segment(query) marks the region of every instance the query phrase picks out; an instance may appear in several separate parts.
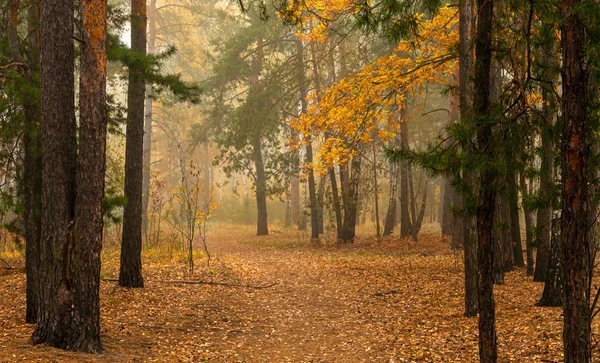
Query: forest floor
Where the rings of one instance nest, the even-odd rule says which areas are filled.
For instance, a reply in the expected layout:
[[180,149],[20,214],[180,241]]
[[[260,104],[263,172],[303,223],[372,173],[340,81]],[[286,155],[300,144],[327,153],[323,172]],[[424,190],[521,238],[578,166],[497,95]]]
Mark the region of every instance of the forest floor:
[[[424,233],[416,246],[411,240],[360,238],[353,244],[338,246],[326,242],[317,246],[306,243],[306,236],[291,232],[256,238],[250,228],[216,228],[208,240],[213,259],[209,268],[199,256],[194,276],[190,275],[179,252],[164,248],[148,248],[144,253],[145,289],[119,289],[114,281],[102,280],[101,289],[102,334],[106,352],[96,355],[67,352],[43,346],[33,346],[28,342],[34,325],[24,324],[25,302],[25,276],[22,269],[0,271],[0,362],[25,361],[110,361],[316,362],[478,362],[477,319],[463,317],[463,287],[462,256],[452,252],[437,233]],[[562,324],[561,309],[535,307],[543,286],[527,277],[523,268],[506,275],[506,284],[495,288],[499,362],[562,362],[561,328]],[[118,277],[118,247],[104,249],[102,278]],[[172,280],[197,280],[225,283],[230,285],[182,284]],[[600,334],[600,326],[596,320],[593,332]]]

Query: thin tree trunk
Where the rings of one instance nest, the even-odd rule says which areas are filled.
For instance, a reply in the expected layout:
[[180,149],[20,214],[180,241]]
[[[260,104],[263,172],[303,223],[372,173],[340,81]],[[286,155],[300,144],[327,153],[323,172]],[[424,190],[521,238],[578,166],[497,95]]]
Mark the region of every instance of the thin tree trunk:
[[[310,206],[311,222],[311,239],[319,239],[319,218],[318,201],[316,191],[315,178],[313,168],[309,168],[308,173],[308,185]],[[304,69],[303,47],[301,41],[297,40],[296,44],[297,58],[298,62],[297,66],[298,72],[300,98],[302,110],[302,114],[306,112],[308,107],[307,101],[306,80]],[[306,164],[313,164],[313,150],[311,140],[305,140],[306,148]]]
[[256,199],[258,215],[257,216],[257,235],[260,236],[269,234],[268,229],[267,203],[266,198],[266,177],[262,152],[262,147],[260,138],[257,137],[253,143],[253,150],[254,162],[256,170]]
[[381,237],[380,223],[379,216],[379,206],[378,189],[377,166],[377,159],[375,143],[373,140],[373,170],[374,192],[375,217],[376,227],[376,234],[377,238]]
[[[119,285],[125,287],[143,287],[141,252],[142,248],[142,209],[143,165],[144,113],[145,83],[141,70],[131,67],[129,70],[127,124],[126,131],[125,172],[125,185],[124,190],[127,203],[124,208],[123,217],[123,230],[119,279]],[[144,55],[146,54],[146,0],[131,0],[131,48]]]
[[[461,123],[467,123],[472,116],[472,97],[470,93],[472,88],[473,60],[472,35],[474,23],[474,0],[459,0],[459,38],[460,46],[459,73],[460,107]],[[478,253],[478,244],[476,232],[476,221],[473,215],[464,215],[463,220],[464,260],[465,276],[465,316],[469,317],[476,316],[478,312]],[[470,187],[472,193],[475,193],[476,185],[475,176],[473,172],[469,170],[462,170],[464,182]],[[471,142],[466,142],[463,146],[466,151],[471,151]],[[468,198],[461,198],[463,204],[468,202]]]
[[410,200],[410,217],[411,215],[410,224],[411,228],[410,229],[411,234],[415,243],[419,242],[418,241],[418,231],[416,227],[416,218],[417,220],[416,211],[416,196],[414,191],[413,180],[413,176],[412,165],[409,161],[408,166],[408,172]]
[[384,226],[383,236],[387,236],[392,234],[396,223],[396,202],[398,185],[399,173],[399,168],[398,164],[394,163],[390,163],[389,170],[389,176],[390,192]]
[[338,241],[342,240],[343,220],[342,210],[339,196],[338,192],[337,179],[334,167],[329,168],[329,176],[331,184],[333,204],[336,221],[337,242]]
[[[143,171],[142,194],[142,214],[143,220],[142,222],[144,235],[148,233],[148,208],[150,193],[151,154],[152,138],[153,107],[152,100],[153,96],[151,86],[146,89],[145,110],[145,119],[143,145]],[[149,0],[148,15],[148,38],[147,51],[150,55],[155,52],[156,29],[156,0]]]
[[519,219],[518,195],[517,180],[517,174],[514,172],[509,172],[507,177],[508,181],[507,185],[508,191],[510,218],[511,246],[512,244],[512,259],[514,262],[514,266],[521,268],[525,266],[525,262],[523,258],[523,254],[521,238],[521,231]]
[[[403,159],[400,163],[401,172],[400,191],[400,237],[407,237],[411,235],[411,230],[409,208],[410,203],[409,198],[409,179],[408,162]],[[404,148],[408,148],[408,124],[405,116],[406,112],[405,105],[401,109],[401,119],[400,132],[401,146]]]
[[525,201],[528,199],[528,192],[526,180],[524,171],[521,171],[519,175],[520,181],[520,185],[522,192],[522,203],[525,223],[526,235],[526,245],[527,265],[526,276],[533,276],[534,270],[533,245],[532,247],[533,239],[533,226],[532,215]]

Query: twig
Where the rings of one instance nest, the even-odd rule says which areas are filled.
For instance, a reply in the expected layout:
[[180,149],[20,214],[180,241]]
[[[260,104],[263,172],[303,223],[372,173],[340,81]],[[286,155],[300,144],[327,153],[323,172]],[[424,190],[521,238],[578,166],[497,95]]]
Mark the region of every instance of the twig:
[[[278,282],[262,285],[239,284],[219,282],[215,282],[198,280],[148,280],[146,281],[159,283],[178,284],[191,284],[193,285],[198,284],[202,284],[220,286],[239,287],[257,289],[263,289],[271,287],[279,284]],[[120,281],[116,278],[102,278],[103,281],[117,282]]]
[[9,263],[4,260],[5,259],[0,258],[0,261],[6,265],[5,269],[9,270],[16,269],[9,264]]

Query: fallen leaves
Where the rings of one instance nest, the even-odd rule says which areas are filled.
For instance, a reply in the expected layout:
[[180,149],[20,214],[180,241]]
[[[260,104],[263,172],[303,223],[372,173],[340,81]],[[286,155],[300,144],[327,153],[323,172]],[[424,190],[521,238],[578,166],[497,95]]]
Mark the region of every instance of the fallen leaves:
[[[418,246],[410,240],[362,238],[352,245],[326,245],[311,247],[295,234],[285,233],[263,237],[253,237],[250,229],[216,230],[209,240],[217,262],[192,276],[186,275],[186,266],[176,258],[167,259],[162,255],[146,255],[144,271],[148,281],[144,289],[117,288],[113,282],[102,281],[101,307],[103,336],[106,352],[96,356],[61,351],[43,346],[31,346],[28,342],[33,326],[23,323],[25,303],[25,281],[23,272],[0,276],[0,361],[152,361],[279,362],[470,362],[478,360],[477,319],[463,317],[463,285],[462,256],[452,252],[436,234],[426,234],[420,237]],[[522,269],[506,274],[506,284],[495,288],[496,294],[499,362],[562,362],[561,309],[534,307],[543,285],[529,281]],[[236,287],[192,284],[166,284],[151,281],[183,278],[258,285],[268,282],[279,282],[275,286],[259,290]],[[106,250],[103,275],[115,276],[119,264],[112,261],[119,255]]]

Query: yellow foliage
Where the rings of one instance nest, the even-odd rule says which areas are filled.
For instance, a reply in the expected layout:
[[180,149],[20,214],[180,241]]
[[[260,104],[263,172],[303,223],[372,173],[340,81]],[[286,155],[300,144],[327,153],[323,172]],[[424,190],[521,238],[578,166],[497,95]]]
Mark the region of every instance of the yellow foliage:
[[322,144],[313,167],[316,172],[323,173],[334,164],[345,165],[355,154],[358,147],[372,142],[374,136],[387,143],[396,137],[400,121],[396,115],[398,109],[403,108],[408,98],[419,100],[423,95],[424,89],[427,84],[447,82],[457,65],[455,51],[458,40],[457,21],[457,12],[449,7],[443,7],[437,16],[430,20],[420,20],[419,38],[400,42],[391,54],[381,57],[358,72],[347,76],[319,95],[318,100],[314,92],[307,98],[311,106],[307,112],[289,121],[290,126],[303,136],[305,140],[313,140],[318,137],[322,137]]

